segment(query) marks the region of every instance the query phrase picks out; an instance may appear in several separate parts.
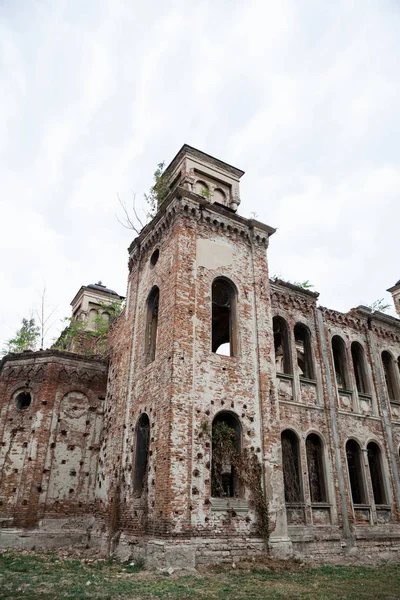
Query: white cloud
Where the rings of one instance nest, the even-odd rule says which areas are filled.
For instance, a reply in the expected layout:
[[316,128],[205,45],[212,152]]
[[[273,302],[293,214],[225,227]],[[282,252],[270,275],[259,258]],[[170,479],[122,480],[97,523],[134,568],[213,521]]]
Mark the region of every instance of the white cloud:
[[81,285],[100,279],[123,294],[126,282],[126,249],[133,236],[116,222],[117,192],[129,203],[133,189],[139,200],[150,185],[156,163],[171,158],[185,141],[247,170],[242,182],[242,214],[256,210],[260,219],[279,228],[270,245],[270,270],[292,280],[310,279],[321,293],[321,303],[345,310],[363,301],[373,301],[400,277],[397,259],[397,226],[399,219],[400,161],[398,139],[400,135],[400,85],[398,77],[400,12],[396,3],[385,0],[378,5],[359,0],[325,3],[309,0],[231,2],[202,0],[194,4],[176,0],[141,3],[124,0],[50,1],[8,4],[0,15],[0,196],[1,208],[0,231],[3,288],[0,324],[0,341],[10,336],[38,299],[45,280],[50,304],[59,306],[59,316],[68,314],[70,300]]

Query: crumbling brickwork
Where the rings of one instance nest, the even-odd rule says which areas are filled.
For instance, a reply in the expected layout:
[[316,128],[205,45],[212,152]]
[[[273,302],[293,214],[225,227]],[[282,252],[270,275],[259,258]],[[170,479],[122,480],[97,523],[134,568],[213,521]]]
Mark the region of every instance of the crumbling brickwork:
[[[0,367],[0,492],[1,526],[35,527],[42,518],[91,513],[95,503],[95,481],[98,457],[103,426],[103,415],[106,387],[106,363],[102,360],[54,351],[5,356]],[[19,406],[18,401],[25,398],[25,406]]]
[[[107,362],[64,353],[44,352],[2,360],[0,400],[3,445],[0,466],[6,474],[1,489],[3,525],[34,526],[43,516],[93,515],[91,542],[124,556],[141,553],[153,566],[193,566],[198,563],[228,561],[268,551],[278,556],[309,555],[328,561],[348,553],[376,552],[376,556],[396,556],[400,545],[399,503],[400,391],[400,320],[360,307],[344,314],[317,306],[318,294],[279,280],[269,280],[267,254],[273,227],[238,216],[240,171],[185,145],[164,173],[171,188],[156,215],[129,247],[129,273],[125,308],[110,328]],[[232,442],[232,453],[217,460],[217,423]],[[34,399],[28,409],[18,408],[18,391],[27,389]],[[250,480],[242,465],[260,464],[259,479]],[[264,519],[260,506],[267,506],[268,518]]]

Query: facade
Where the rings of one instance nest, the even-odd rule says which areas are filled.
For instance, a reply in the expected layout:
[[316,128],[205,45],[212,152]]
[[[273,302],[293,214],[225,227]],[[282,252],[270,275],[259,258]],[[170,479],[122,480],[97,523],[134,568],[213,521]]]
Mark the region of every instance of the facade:
[[[0,543],[4,546],[84,542],[124,556],[145,555],[150,566],[194,566],[200,563],[230,561],[267,552],[277,556],[304,555],[327,561],[348,555],[396,558],[400,545],[400,459],[400,320],[361,306],[345,314],[317,306],[317,294],[268,276],[267,250],[274,228],[239,216],[241,171],[185,144],[164,172],[170,188],[156,215],[129,247],[129,273],[125,308],[110,328],[107,359],[52,350],[4,357],[0,369]],[[400,282],[390,289],[400,316]],[[82,293],[83,287],[74,300],[75,311]]]

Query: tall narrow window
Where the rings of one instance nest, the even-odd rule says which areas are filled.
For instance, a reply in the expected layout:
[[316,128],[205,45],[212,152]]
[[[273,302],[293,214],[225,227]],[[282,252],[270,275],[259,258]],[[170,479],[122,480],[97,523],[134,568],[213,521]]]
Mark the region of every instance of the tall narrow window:
[[332,339],[332,349],[334,362],[335,374],[337,384],[338,388],[342,388],[349,389],[350,387],[349,380],[345,345],[343,339],[339,336],[335,335]]
[[237,355],[237,328],[236,311],[237,297],[236,290],[233,283],[223,278],[216,278],[212,285],[212,351],[216,353],[231,356]]
[[367,370],[366,364],[365,353],[363,347],[357,342],[353,342],[351,345],[351,351],[354,370],[357,388],[358,392],[362,394],[368,394],[370,391],[368,383]]
[[145,482],[147,471],[149,449],[150,427],[149,419],[146,413],[143,413],[139,419],[137,424],[136,431],[135,467],[134,468],[134,485],[133,483],[134,492],[137,496],[141,495],[145,486]]
[[297,355],[297,364],[300,377],[308,379],[315,379],[314,373],[312,353],[311,336],[309,329],[305,326],[301,324],[296,324],[294,330],[296,351]]
[[275,364],[277,373],[291,374],[292,372],[290,351],[289,332],[287,323],[281,316],[275,316],[273,319],[274,347],[275,351]]
[[375,442],[370,442],[367,447],[368,455],[368,459],[375,504],[380,505],[387,503],[386,494],[383,476],[381,453],[379,446]]
[[327,501],[324,466],[322,439],[317,434],[308,434],[306,441],[306,448],[308,472],[311,502],[315,503]]
[[357,442],[353,440],[349,440],[346,444],[346,453],[349,476],[353,504],[366,504],[366,497],[363,473],[363,466],[361,456],[361,450]]
[[145,352],[149,361],[153,361],[155,357],[157,336],[158,317],[159,305],[159,288],[154,286],[148,298],[147,305],[146,333],[145,346]]
[[393,356],[387,351],[382,351],[382,360],[385,379],[389,399],[394,400],[400,400],[398,387],[397,380],[398,374],[396,371]]
[[282,457],[284,481],[285,499],[286,503],[297,503],[302,502],[303,496],[300,475],[300,459],[298,438],[294,432],[290,430],[286,430],[281,433],[282,453]]
[[214,419],[212,425],[212,497],[238,497],[240,494],[240,484],[236,466],[240,457],[241,449],[241,426],[237,417],[232,413],[225,411],[217,414]]

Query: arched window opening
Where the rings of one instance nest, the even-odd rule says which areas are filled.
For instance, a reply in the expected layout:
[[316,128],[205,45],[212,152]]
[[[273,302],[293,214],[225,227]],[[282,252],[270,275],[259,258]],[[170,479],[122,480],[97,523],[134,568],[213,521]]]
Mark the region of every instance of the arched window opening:
[[349,440],[346,444],[346,453],[349,477],[353,504],[366,504],[366,497],[363,473],[363,469],[361,455],[361,450],[357,442],[353,440]]
[[150,424],[149,419],[146,413],[143,413],[139,419],[137,424],[136,431],[135,465],[134,470],[134,485],[133,483],[134,492],[137,496],[141,495],[145,486],[148,464],[150,429]]
[[274,347],[275,351],[275,364],[277,373],[292,374],[290,351],[289,332],[287,323],[281,316],[275,316],[273,319]]
[[335,374],[337,384],[338,388],[350,389],[345,345],[343,339],[339,336],[335,335],[332,339],[332,349],[334,362]]
[[30,405],[32,400],[31,395],[29,392],[25,391],[21,391],[16,395],[15,400],[15,404],[18,410],[26,410]]
[[378,445],[374,442],[370,442],[367,447],[368,459],[375,505],[387,504],[386,492],[384,483],[381,454],[381,451]]
[[362,394],[368,394],[370,391],[368,383],[367,370],[366,364],[365,353],[363,347],[357,342],[353,342],[351,345],[351,351],[354,370],[357,388],[358,392]]
[[212,352],[232,356],[237,355],[237,333],[236,310],[237,298],[236,291],[232,283],[222,278],[217,278],[212,285]]
[[239,420],[233,413],[227,412],[220,412],[215,417],[212,424],[212,497],[240,497],[240,483],[238,475],[238,464],[241,452],[241,426]]
[[226,196],[222,189],[216,188],[213,193],[213,198],[214,202],[223,205],[226,203]]
[[87,328],[92,331],[96,330],[96,320],[98,316],[98,311],[93,308],[89,310],[87,322]]
[[210,194],[209,188],[207,184],[203,181],[199,180],[195,182],[195,192],[200,195],[204,197],[209,198]]
[[307,327],[301,324],[296,324],[294,330],[296,351],[297,355],[297,364],[300,377],[308,379],[315,379],[313,364],[311,337],[310,332]]
[[302,502],[303,498],[300,474],[300,456],[298,439],[295,433],[290,430],[286,430],[281,433],[282,453],[282,459],[284,480],[285,502],[289,504]]
[[309,482],[311,502],[315,503],[322,502],[327,502],[324,464],[323,451],[323,447],[321,439],[317,434],[308,434],[306,441],[306,450]]
[[397,383],[397,379],[398,375],[395,369],[394,360],[391,354],[387,351],[382,351],[382,360],[385,379],[388,394],[390,400],[400,400],[398,387]]
[[155,359],[157,334],[159,303],[159,288],[155,286],[148,297],[147,306],[146,335],[145,344],[145,352],[147,355],[149,361],[153,361]]

